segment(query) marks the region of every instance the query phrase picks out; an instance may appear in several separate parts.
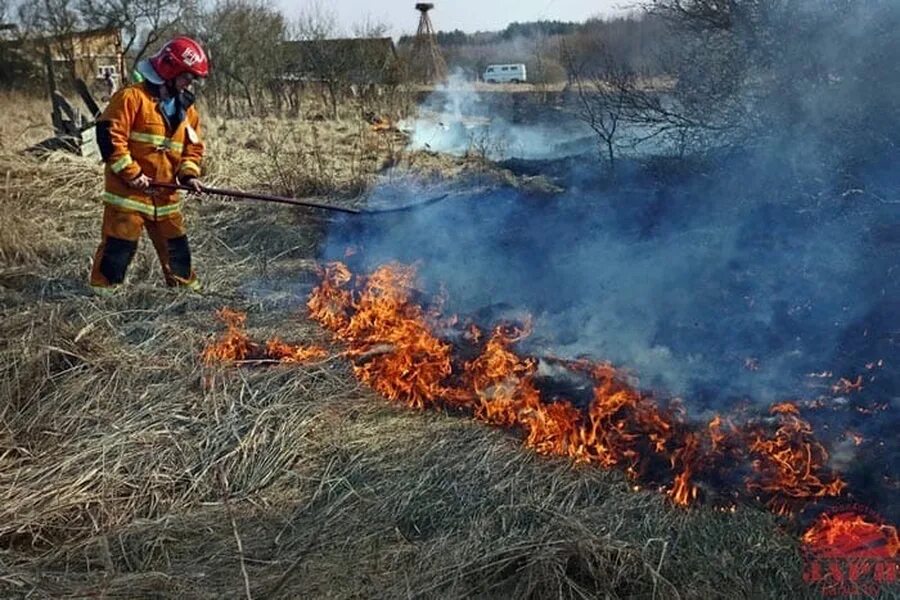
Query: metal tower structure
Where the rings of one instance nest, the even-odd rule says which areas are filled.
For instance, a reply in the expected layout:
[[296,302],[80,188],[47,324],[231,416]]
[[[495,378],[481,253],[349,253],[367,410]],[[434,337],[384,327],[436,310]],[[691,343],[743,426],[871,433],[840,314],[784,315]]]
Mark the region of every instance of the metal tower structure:
[[415,7],[420,13],[419,23],[410,58],[411,74],[415,80],[425,83],[444,82],[447,77],[447,69],[446,64],[435,39],[435,31],[428,13],[434,7],[434,3],[417,3]]

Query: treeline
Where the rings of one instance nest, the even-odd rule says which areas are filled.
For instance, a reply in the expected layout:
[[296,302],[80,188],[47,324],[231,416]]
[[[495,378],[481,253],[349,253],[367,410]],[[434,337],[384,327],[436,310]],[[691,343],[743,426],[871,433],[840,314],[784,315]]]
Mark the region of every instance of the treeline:
[[593,36],[582,41],[586,45],[600,45],[599,60],[583,60],[584,52],[563,52],[580,98],[582,117],[597,134],[599,145],[611,164],[620,151],[638,144],[682,155],[737,153],[753,153],[779,167],[849,173],[859,168],[869,168],[895,153],[900,133],[900,68],[895,57],[900,55],[900,7],[895,0],[833,0],[785,2],[778,0],[655,0],[648,4],[648,18],[664,27],[664,35],[654,42],[660,52],[656,65],[667,81],[663,91],[649,87],[626,53],[617,54],[617,44]]
[[[636,13],[628,16],[604,19],[594,18],[581,23],[546,20],[522,23],[511,23],[502,31],[466,33],[459,30],[436,33],[436,39],[450,68],[473,80],[479,78],[489,63],[525,63],[531,82],[540,84],[571,81],[573,75],[567,65],[597,63],[609,55],[633,68],[649,74],[658,74],[663,68],[661,57],[667,33],[666,25],[653,14]],[[411,46],[413,36],[402,36],[399,42],[400,47]]]
[[[360,61],[372,64],[371,48],[324,44],[311,48],[292,47],[287,41],[319,41],[348,37],[371,39],[386,36],[387,26],[369,21],[357,24],[351,32],[340,30],[335,13],[323,3],[314,3],[297,18],[290,21],[271,0],[29,0],[12,7],[11,0],[0,0],[0,20],[16,23],[17,28],[0,46],[0,86],[41,88],[49,58],[35,51],[36,40],[51,38],[61,40],[77,32],[111,27],[121,32],[127,71],[173,35],[188,34],[200,40],[208,49],[214,66],[204,93],[208,101],[228,112],[265,111],[267,106],[296,110],[303,87],[315,87],[335,115],[341,97],[374,83],[396,84],[417,78],[406,67],[413,42],[410,36],[401,37],[394,56],[383,60],[392,63],[367,80],[358,67]],[[487,64],[499,62],[525,62],[533,83],[573,82],[575,68],[601,62],[607,54],[635,69],[651,73],[660,71],[658,51],[664,30],[659,18],[638,14],[629,17],[590,20],[582,24],[549,20],[511,24],[501,31],[469,33],[458,31],[437,33],[437,39],[449,68],[472,80],[479,78]],[[56,69],[55,77],[75,78],[74,60],[69,62],[67,74],[63,65]],[[375,49],[378,61],[383,49]],[[304,86],[314,80],[316,86]]]
[[[48,63],[53,63],[54,78],[64,88],[79,76],[76,57],[83,51],[73,33],[110,28],[120,31],[125,58],[125,79],[140,60],[149,56],[174,35],[188,35],[202,42],[211,58],[212,69],[203,91],[204,100],[214,109],[229,114],[313,110],[312,105],[302,109],[300,102],[316,100],[324,116],[337,117],[345,97],[364,98],[372,111],[383,111],[383,102],[394,103],[396,88],[405,76],[391,41],[383,37],[388,27],[368,20],[355,24],[350,32],[340,29],[336,15],[324,3],[312,4],[294,20],[287,19],[272,0],[28,0],[13,11],[9,0],[0,0],[0,22],[13,23],[0,40],[0,86],[7,88],[29,88],[36,91],[46,90]],[[339,38],[343,43],[326,43]]]
[[[503,41],[508,41],[518,38],[530,38],[538,36],[563,35],[574,33],[585,26],[581,23],[545,20],[524,23],[514,22],[501,31],[467,33],[457,29],[450,31],[438,31],[435,36],[438,44],[444,48],[453,46],[494,44]],[[413,36],[405,35],[400,37],[399,44],[412,43]]]

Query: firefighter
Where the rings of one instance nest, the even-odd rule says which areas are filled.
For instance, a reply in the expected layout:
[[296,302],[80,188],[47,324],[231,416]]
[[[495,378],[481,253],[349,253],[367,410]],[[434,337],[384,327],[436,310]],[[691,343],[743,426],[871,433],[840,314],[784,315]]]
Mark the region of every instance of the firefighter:
[[204,153],[198,114],[190,88],[194,80],[208,76],[209,63],[203,48],[195,41],[186,37],[178,37],[166,43],[158,53],[138,63],[137,70],[144,80],[123,88],[115,93],[97,123],[97,140],[105,166],[104,208],[101,243],[95,254],[90,279],[91,288],[100,295],[111,294],[124,281],[127,269],[136,252],[141,232],[145,229],[156,250],[167,285],[185,287],[198,292],[200,283],[192,267],[191,254],[181,209],[180,192],[151,187],[154,182],[176,182],[190,186],[196,192],[202,192],[200,164]]

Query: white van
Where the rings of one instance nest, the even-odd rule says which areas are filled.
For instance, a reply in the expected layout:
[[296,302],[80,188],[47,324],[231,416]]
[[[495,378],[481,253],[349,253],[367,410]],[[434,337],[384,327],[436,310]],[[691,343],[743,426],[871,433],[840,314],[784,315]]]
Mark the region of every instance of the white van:
[[517,63],[519,64],[496,64],[488,65],[483,75],[483,81],[490,83],[519,83],[527,81],[526,70],[525,64]]

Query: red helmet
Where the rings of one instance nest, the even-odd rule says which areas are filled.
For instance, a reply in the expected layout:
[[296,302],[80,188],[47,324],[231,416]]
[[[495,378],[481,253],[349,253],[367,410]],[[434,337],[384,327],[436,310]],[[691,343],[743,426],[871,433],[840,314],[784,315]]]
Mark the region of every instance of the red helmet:
[[176,37],[168,42],[154,55],[148,61],[159,76],[164,80],[169,81],[184,73],[190,73],[196,77],[201,78],[207,77],[209,69],[208,58],[199,43],[188,37]]

